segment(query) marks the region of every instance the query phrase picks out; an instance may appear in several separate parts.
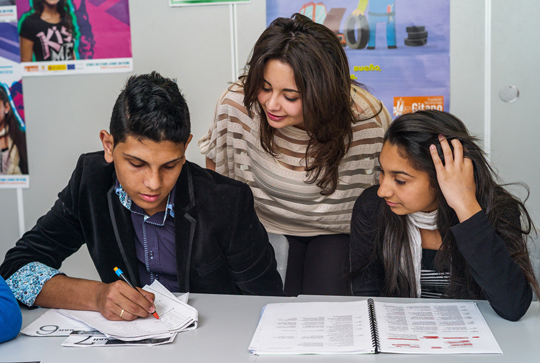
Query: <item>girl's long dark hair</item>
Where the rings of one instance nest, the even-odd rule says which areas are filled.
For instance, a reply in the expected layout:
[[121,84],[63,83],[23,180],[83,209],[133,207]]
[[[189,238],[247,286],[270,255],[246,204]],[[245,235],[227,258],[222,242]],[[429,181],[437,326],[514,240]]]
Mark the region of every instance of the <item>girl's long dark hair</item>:
[[6,104],[10,106],[8,112],[4,115],[4,119],[6,131],[6,137],[11,138],[12,144],[9,150],[9,155],[14,147],[17,147],[19,154],[19,166],[22,174],[28,174],[26,139],[26,133],[21,128],[15,116],[13,108],[8,95],[3,85],[0,85],[0,101],[5,106]]
[[298,13],[289,18],[276,18],[262,34],[254,46],[251,58],[247,65],[247,75],[242,80],[245,95],[244,104],[250,113],[254,110],[261,116],[260,139],[264,151],[277,156],[274,140],[275,129],[269,125],[257,97],[264,84],[264,70],[268,60],[278,60],[291,66],[294,72],[295,81],[302,99],[304,126],[310,138],[304,159],[307,171],[310,175],[309,182],[315,183],[322,189],[321,194],[332,194],[338,185],[338,170],[340,162],[349,149],[352,138],[352,124],[358,122],[353,112],[350,92],[352,84],[347,57],[336,35],[324,25],[315,23],[308,18]]
[[[56,6],[58,12],[59,12],[61,19],[66,23],[66,28],[73,33],[74,27],[71,13],[66,0],[60,0]],[[33,9],[34,13],[31,15],[39,18],[43,12],[44,8],[44,4],[43,0],[33,0]]]
[[[450,284],[446,292],[447,297],[455,298],[484,299],[483,293],[474,280],[450,230],[459,221],[454,211],[447,203],[438,185],[435,168],[429,150],[430,145],[437,145],[439,155],[444,164],[444,157],[437,137],[442,134],[450,141],[456,138],[463,144],[464,155],[473,161],[477,200],[497,232],[505,242],[511,256],[521,269],[538,297],[540,292],[527,251],[526,237],[534,227],[531,218],[522,201],[516,198],[498,183],[498,177],[489,164],[476,138],[470,135],[465,125],[453,115],[437,111],[422,111],[397,117],[390,126],[385,135],[385,141],[397,147],[402,157],[407,158],[414,168],[427,173],[432,185],[436,190],[438,207],[437,226],[442,239],[442,244],[435,261],[438,270],[447,269],[451,272]],[[394,214],[385,204],[379,215],[379,226],[386,226],[378,230],[376,253],[383,261],[385,273],[383,296],[417,297],[414,269],[407,230],[407,217]],[[404,256],[404,263],[400,263],[397,256]]]

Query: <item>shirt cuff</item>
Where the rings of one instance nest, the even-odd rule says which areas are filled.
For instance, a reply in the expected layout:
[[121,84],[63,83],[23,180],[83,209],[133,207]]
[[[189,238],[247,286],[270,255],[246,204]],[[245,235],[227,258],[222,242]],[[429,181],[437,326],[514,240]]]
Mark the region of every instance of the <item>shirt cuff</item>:
[[7,279],[6,282],[17,299],[22,303],[30,307],[34,305],[35,300],[37,296],[41,291],[45,283],[54,276],[64,273],[39,262],[31,262],[22,267]]

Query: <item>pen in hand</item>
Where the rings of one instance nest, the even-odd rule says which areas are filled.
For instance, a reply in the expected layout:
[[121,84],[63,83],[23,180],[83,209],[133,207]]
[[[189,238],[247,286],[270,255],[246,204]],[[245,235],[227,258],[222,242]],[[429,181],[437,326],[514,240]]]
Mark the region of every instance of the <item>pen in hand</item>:
[[[117,267],[115,267],[114,270],[118,277],[119,277],[125,281],[129,286],[133,288],[138,292],[144,297],[144,296],[127,278],[124,274],[122,270]],[[159,317],[157,313],[157,311],[151,314],[157,319],[159,319]]]

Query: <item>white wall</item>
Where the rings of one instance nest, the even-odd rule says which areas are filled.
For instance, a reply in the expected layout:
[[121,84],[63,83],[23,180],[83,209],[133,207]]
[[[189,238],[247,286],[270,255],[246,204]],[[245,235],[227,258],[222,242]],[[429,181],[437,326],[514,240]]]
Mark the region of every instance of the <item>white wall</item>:
[[[24,80],[25,112],[28,126],[29,164],[31,179],[31,188],[23,191],[26,228],[31,228],[39,217],[48,211],[56,198],[56,194],[66,185],[80,153],[100,149],[98,134],[101,129],[107,129],[113,104],[129,73],[115,74],[29,78]],[[216,101],[232,79],[231,71],[229,5],[181,8],[169,8],[166,1],[131,0],[130,4],[134,67],[134,73],[145,73],[156,70],[166,76],[176,78],[189,104],[192,117],[192,130],[195,141],[205,133],[212,118]],[[451,112],[463,119],[474,133],[482,135],[484,128],[484,1],[451,0]],[[238,5],[239,52],[240,66],[245,62],[255,41],[265,27],[265,0],[254,0],[249,4]],[[16,213],[16,194],[14,190],[0,190],[0,259],[18,238],[18,221]],[[520,140],[503,139],[506,125],[497,120],[493,147],[495,155],[500,155],[502,149],[505,157],[495,159],[506,166],[508,157],[518,164],[523,159],[509,156],[511,152],[519,154]],[[84,248],[65,262],[62,270],[74,276],[98,278],[90,260]],[[534,174],[523,167],[519,171],[503,169],[501,173],[508,181],[525,180],[534,192],[540,191],[540,180],[532,177],[540,170],[536,157],[533,163]],[[194,142],[187,151],[188,160],[204,165],[204,159]],[[508,2],[494,0],[494,17],[501,17],[508,9]],[[533,108],[534,102],[528,95],[514,104],[515,108]],[[523,117],[521,124],[527,134],[529,128],[538,127],[533,118]],[[533,42],[521,39],[512,51],[519,54],[519,47],[530,47]],[[493,62],[503,61],[505,43],[501,43]],[[498,18],[493,29],[514,29]],[[533,66],[539,55],[538,46],[534,45],[535,58],[521,60]],[[508,68],[504,73],[507,82],[520,82],[510,78],[514,69]],[[536,0],[516,0],[515,3],[532,4],[537,8]],[[512,20],[519,26],[521,16]],[[500,78],[502,71],[492,76]],[[496,46],[500,39],[492,39]],[[498,81],[493,79],[494,89]],[[525,155],[532,160],[534,155]],[[508,10],[523,11],[518,8]]]

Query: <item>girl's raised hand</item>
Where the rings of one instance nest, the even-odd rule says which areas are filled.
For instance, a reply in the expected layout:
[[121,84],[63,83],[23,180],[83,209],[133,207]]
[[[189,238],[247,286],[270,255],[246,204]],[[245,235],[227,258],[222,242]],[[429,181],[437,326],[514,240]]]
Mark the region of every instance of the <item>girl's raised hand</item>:
[[448,204],[456,213],[461,223],[481,210],[481,207],[476,198],[476,187],[474,179],[474,169],[472,161],[468,158],[463,156],[463,147],[460,141],[456,139],[451,141],[454,148],[453,154],[447,139],[443,135],[439,135],[439,140],[444,156],[445,162],[444,166],[439,156],[435,145],[430,145],[430,151],[435,167],[440,188]]

